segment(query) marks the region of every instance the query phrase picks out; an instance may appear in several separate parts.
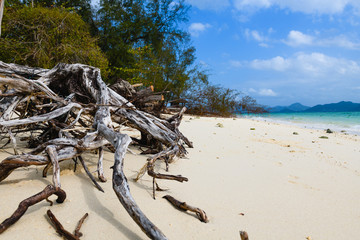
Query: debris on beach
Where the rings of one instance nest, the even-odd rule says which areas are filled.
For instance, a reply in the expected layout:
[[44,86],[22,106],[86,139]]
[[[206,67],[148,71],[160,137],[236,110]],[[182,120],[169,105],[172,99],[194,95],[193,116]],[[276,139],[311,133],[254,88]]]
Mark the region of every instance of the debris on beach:
[[[124,81],[119,81],[117,86],[108,87],[102,79],[98,68],[81,64],[67,64],[59,63],[52,69],[35,68],[14,64],[8,64],[0,61],[0,131],[3,141],[11,144],[15,154],[6,158],[0,164],[0,182],[4,180],[17,168],[33,166],[44,166],[42,176],[46,177],[49,169],[53,168],[53,175],[51,188],[55,191],[61,191],[60,167],[59,162],[69,160],[80,161],[84,169],[88,170],[86,160],[81,155],[98,153],[98,160],[96,173],[100,183],[106,182],[103,169],[104,151],[107,149],[114,154],[113,177],[112,182],[114,191],[120,202],[132,218],[150,239],[167,239],[165,235],[145,216],[131,195],[127,179],[123,171],[124,159],[130,143],[147,148],[152,154],[135,179],[138,180],[146,173],[153,178],[153,198],[155,198],[155,189],[159,188],[156,179],[163,179],[181,182],[188,181],[186,177],[155,172],[154,166],[157,161],[163,161],[166,165],[166,171],[174,158],[184,157],[187,153],[185,145],[192,148],[193,144],[182,134],[178,128],[185,112],[185,107],[171,117],[162,118],[156,110],[156,102],[162,99],[161,95],[153,95],[151,88],[146,88],[139,92],[133,91],[132,86]],[[17,137],[19,133],[28,135],[25,139],[29,147],[33,148],[29,153],[17,154]],[[140,139],[131,137],[118,131],[123,126],[138,130],[141,134]],[[90,171],[86,171],[92,183],[101,191],[103,190]],[[6,220],[0,224],[0,228],[10,222]]]
[[217,122],[216,127],[223,128],[224,128],[224,125],[222,123],[218,123]]
[[195,213],[199,219],[200,221],[205,223],[209,222],[208,218],[206,214],[202,209],[190,206],[186,202],[182,202],[169,195],[167,195],[163,197],[165,199],[170,203],[177,209],[181,211],[190,211]]
[[329,129],[327,129],[326,132],[327,133],[331,134],[332,132],[333,134],[333,131]]
[[241,240],[249,240],[249,238],[247,232],[243,231],[240,231],[240,234]]

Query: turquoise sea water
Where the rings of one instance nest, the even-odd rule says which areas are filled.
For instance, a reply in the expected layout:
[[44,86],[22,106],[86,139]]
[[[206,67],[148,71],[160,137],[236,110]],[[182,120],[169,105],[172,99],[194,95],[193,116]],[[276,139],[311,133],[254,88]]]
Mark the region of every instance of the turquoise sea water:
[[277,122],[282,123],[293,124],[301,127],[319,129],[330,129],[334,131],[346,131],[347,133],[356,134],[360,135],[360,112],[313,112],[309,113],[270,113],[258,115],[249,115],[246,117],[267,121]]

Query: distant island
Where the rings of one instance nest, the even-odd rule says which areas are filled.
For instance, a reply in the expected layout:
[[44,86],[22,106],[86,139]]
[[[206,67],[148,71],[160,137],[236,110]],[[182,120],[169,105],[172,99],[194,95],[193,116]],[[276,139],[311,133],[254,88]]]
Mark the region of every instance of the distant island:
[[279,106],[273,107],[268,110],[271,113],[282,113],[303,112],[360,112],[360,103],[354,103],[350,101],[340,101],[342,102],[319,105],[320,104],[313,107],[305,106],[300,103],[295,103],[288,106]]

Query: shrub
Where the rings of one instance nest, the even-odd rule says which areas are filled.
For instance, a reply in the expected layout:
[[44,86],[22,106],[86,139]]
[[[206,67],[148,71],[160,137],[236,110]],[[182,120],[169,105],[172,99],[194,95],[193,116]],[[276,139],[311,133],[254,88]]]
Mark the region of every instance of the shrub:
[[53,68],[58,62],[71,63],[82,63],[97,67],[102,70],[102,75],[106,75],[108,66],[108,62],[104,55],[96,44],[96,39],[90,36],[89,30],[87,24],[83,21],[79,15],[63,8],[51,8],[18,6],[16,7],[10,7],[5,9],[2,28],[2,35],[0,39],[0,60],[8,62],[12,62],[24,65],[46,68]]

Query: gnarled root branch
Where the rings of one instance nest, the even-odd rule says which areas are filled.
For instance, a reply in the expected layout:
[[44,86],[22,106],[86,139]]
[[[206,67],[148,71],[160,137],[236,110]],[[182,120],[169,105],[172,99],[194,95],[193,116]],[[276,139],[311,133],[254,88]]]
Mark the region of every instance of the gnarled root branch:
[[119,200],[133,220],[137,223],[142,230],[149,238],[162,240],[167,239],[165,235],[148,219],[137,205],[130,192],[130,189],[126,178],[123,172],[123,164],[124,156],[129,145],[132,139],[127,135],[117,133],[108,128],[104,124],[100,123],[98,126],[98,130],[115,148],[114,162],[113,171],[113,188]]
[[205,212],[205,211],[199,208],[193,207],[187,204],[185,203],[187,202],[181,202],[177,200],[171,196],[169,195],[167,195],[162,198],[164,198],[170,202],[174,207],[182,211],[186,211],[188,210],[195,213],[201,222],[205,222],[206,223],[209,221]]
[[48,216],[50,220],[53,224],[58,234],[64,237],[65,239],[70,240],[79,240],[82,235],[83,235],[80,231],[80,229],[84,221],[88,215],[88,213],[87,213],[80,219],[78,224],[75,230],[75,233],[73,234],[67,231],[62,225],[51,211],[52,210],[48,210],[47,213]]
[[96,180],[89,170],[85,162],[81,156],[78,156],[78,158],[80,161],[85,171],[91,180],[99,191],[104,192],[103,188],[96,182]]
[[50,163],[49,159],[47,157],[35,155],[14,155],[16,156],[11,156],[3,160],[0,164],[0,182],[7,178],[14,170],[20,167],[27,167],[33,165],[46,165]]
[[0,234],[10,227],[12,225],[18,221],[25,213],[29,207],[45,199],[46,199],[53,194],[57,195],[58,197],[56,201],[58,203],[63,203],[66,198],[66,193],[61,189],[60,188],[56,189],[56,187],[52,185],[47,185],[44,190],[26,199],[21,202],[20,203],[16,211],[10,217],[3,221],[0,225]]

